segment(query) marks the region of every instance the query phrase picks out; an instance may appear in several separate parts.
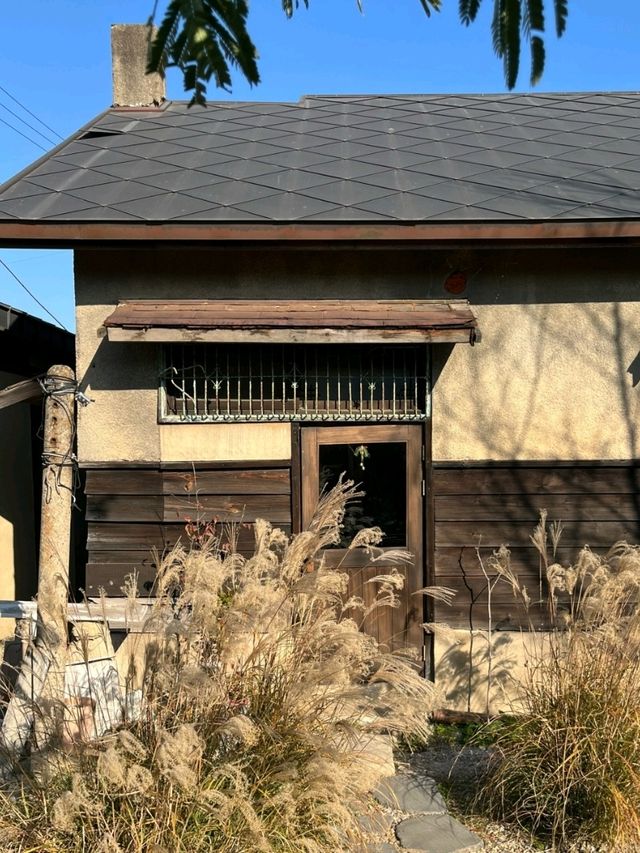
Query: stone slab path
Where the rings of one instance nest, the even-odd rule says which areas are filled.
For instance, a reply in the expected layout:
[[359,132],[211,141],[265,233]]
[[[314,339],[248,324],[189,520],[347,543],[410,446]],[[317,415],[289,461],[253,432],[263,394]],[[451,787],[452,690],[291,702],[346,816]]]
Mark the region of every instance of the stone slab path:
[[360,818],[362,829],[371,836],[376,836],[381,840],[370,841],[366,853],[397,853],[403,851],[434,853],[475,853],[484,849],[483,841],[448,813],[446,804],[438,790],[436,782],[430,778],[409,773],[400,773],[382,780],[373,794],[380,807],[380,811]]

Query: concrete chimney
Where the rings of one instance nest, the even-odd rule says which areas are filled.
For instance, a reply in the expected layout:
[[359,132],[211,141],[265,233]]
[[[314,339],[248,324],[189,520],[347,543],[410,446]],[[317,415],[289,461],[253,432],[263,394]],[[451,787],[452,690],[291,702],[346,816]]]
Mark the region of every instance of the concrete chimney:
[[113,91],[113,106],[122,107],[157,107],[164,101],[166,92],[164,77],[157,73],[146,74],[150,42],[157,29],[148,25],[113,24],[111,28]]

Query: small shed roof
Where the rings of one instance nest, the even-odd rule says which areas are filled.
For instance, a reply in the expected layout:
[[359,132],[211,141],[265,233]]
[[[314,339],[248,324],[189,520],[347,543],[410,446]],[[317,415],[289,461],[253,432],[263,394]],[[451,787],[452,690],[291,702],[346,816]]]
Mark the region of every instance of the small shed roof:
[[325,96],[304,97],[299,103],[218,102],[202,108],[171,101],[158,110],[110,109],[0,189],[0,236],[39,234],[22,226],[47,226],[70,239],[149,237],[148,225],[161,226],[156,237],[198,239],[204,226],[217,227],[269,226],[280,225],[359,225],[374,229],[382,224],[427,224],[434,230],[449,225],[465,226],[600,223],[640,220],[640,94],[627,92],[566,94]]
[[6,304],[0,302],[0,371],[12,373],[18,376],[31,377],[43,373],[56,363],[73,365],[75,361],[75,339],[73,334],[50,323]]
[[120,303],[105,321],[109,339],[116,341],[179,341],[304,343],[372,343],[475,342],[477,333],[477,321],[467,301],[405,300],[197,300],[128,300]]

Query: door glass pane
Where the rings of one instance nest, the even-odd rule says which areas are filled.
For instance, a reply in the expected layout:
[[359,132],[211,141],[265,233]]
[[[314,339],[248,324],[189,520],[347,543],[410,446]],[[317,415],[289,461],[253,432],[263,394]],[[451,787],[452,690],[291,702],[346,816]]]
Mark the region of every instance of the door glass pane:
[[354,481],[366,493],[363,497],[347,505],[341,542],[337,547],[347,547],[358,530],[373,526],[379,526],[385,534],[381,544],[386,547],[406,546],[406,446],[403,442],[319,445],[319,481],[321,491],[330,489],[336,484],[340,475],[344,473],[346,478]]

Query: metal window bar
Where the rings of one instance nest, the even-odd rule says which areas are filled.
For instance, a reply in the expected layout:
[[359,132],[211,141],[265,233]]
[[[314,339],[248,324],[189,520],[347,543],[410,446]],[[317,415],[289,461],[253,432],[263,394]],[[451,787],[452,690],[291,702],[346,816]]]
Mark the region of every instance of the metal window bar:
[[195,414],[198,410],[198,393],[196,375],[196,370],[197,368],[195,358],[192,365],[192,399],[193,413]]
[[[397,413],[396,410],[396,403],[397,399],[396,394],[396,366],[395,361],[396,355],[396,351],[392,349],[391,353],[392,357],[392,388],[391,401],[392,415],[395,419]],[[384,391],[383,393],[383,399],[384,397]]]
[[302,421],[332,420],[395,421],[422,421],[428,417],[428,346],[389,346],[329,345],[172,344],[164,347],[164,361],[161,373],[159,403],[161,420],[166,422],[291,420]]
[[231,355],[227,350],[227,374],[225,378],[227,385],[227,392],[225,395],[227,399],[227,420],[231,419],[231,374],[230,370],[231,360]]
[[264,416],[264,379],[263,356],[264,351],[261,347],[260,352],[260,369],[259,376],[260,390],[259,394],[260,414],[262,416]]
[[359,392],[358,401],[360,412],[360,417],[364,417],[363,404],[364,400],[363,393],[363,352],[361,348],[358,353],[359,371],[358,370],[359,380]]
[[375,374],[373,368],[373,349],[369,354],[369,413],[373,418],[373,413],[375,409],[375,404],[373,400],[373,393],[376,387],[376,382],[374,378],[373,378]]
[[308,350],[306,347],[304,350],[304,413],[308,412],[308,367],[307,362]]

